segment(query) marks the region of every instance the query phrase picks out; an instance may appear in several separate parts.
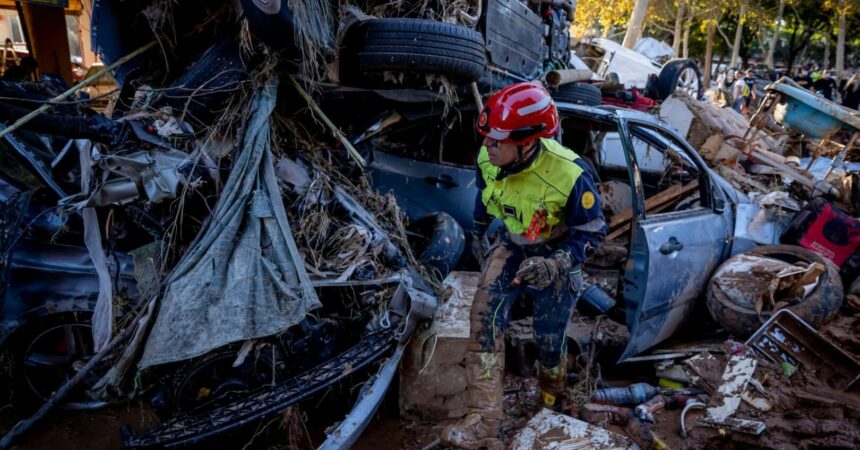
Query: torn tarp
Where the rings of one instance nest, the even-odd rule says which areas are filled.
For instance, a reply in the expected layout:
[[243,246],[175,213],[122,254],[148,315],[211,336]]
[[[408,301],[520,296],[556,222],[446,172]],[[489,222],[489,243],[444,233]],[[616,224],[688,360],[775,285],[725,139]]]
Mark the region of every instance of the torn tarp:
[[[111,279],[104,250],[102,246],[99,223],[95,209],[91,207],[81,209],[84,227],[84,239],[88,252],[98,276],[99,284],[99,293],[95,309],[91,320],[94,348],[96,352],[100,351],[109,343],[114,326],[113,291]],[[92,176],[90,152],[92,144],[85,140],[77,140],[74,144],[78,147],[81,167],[81,180],[82,188],[86,194],[89,188],[90,180]]]
[[277,81],[270,81],[252,101],[251,113],[241,151],[237,154],[229,177],[205,229],[197,242],[184,256],[167,280],[160,308],[146,344],[139,368],[182,360],[198,356],[229,343],[276,334],[299,322],[312,309],[320,304],[303,265],[303,261],[294,241],[275,176],[271,153],[269,118],[276,101]]

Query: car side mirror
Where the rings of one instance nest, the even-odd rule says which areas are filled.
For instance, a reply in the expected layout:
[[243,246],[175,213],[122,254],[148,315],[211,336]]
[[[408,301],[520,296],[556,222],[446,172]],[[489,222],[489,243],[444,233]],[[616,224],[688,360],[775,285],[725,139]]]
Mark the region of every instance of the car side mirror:
[[723,213],[725,209],[725,200],[722,198],[715,198],[714,201],[714,210],[718,213]]

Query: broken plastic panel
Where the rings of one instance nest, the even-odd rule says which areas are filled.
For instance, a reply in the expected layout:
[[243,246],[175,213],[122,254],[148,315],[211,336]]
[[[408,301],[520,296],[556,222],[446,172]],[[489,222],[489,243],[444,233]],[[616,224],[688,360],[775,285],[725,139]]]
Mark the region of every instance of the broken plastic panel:
[[746,344],[754,348],[770,360],[778,364],[787,363],[796,368],[808,370],[831,387],[844,391],[855,390],[860,386],[860,363],[844,351],[825,339],[809,325],[788,309],[783,309],[770,318],[756,333],[747,340]]

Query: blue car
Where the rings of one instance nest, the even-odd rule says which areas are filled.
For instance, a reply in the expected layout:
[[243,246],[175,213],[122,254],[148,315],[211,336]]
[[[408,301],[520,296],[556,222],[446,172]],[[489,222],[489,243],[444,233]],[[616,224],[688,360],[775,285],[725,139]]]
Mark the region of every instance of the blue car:
[[[589,160],[599,180],[607,219],[612,229],[604,246],[624,247],[626,256],[609,264],[617,275],[617,299],[622,302],[630,339],[621,357],[622,361],[639,354],[665,340],[678,330],[702,297],[711,273],[728,257],[759,244],[773,244],[776,236],[752,236],[745,226],[758,209],[746,197],[708,167],[695,150],[673,129],[655,117],[642,112],[557,102],[562,128],[558,140]],[[442,108],[425,108],[425,114],[415,113],[416,106],[393,105],[355,139],[356,145],[368,154],[372,184],[382,192],[392,191],[409,216],[416,219],[436,211],[443,211],[454,217],[467,232],[471,229],[475,194],[475,159],[481,140],[473,125],[476,114],[475,106],[456,108],[444,115]]]

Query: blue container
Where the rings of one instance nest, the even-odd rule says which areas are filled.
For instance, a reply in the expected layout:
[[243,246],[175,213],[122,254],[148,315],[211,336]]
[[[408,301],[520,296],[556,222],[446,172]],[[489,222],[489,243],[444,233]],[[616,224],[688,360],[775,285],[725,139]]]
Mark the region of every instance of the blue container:
[[809,90],[799,87],[789,79],[784,78],[764,88],[769,92],[776,92],[780,93],[785,104],[777,108],[773,114],[776,122],[814,139],[820,139],[830,137],[844,127],[849,129],[860,130],[860,118],[855,111],[850,110],[818,96]]
[[616,304],[615,300],[611,297],[597,285],[589,285],[584,291],[581,296],[581,299],[587,307],[590,310],[597,314],[605,314]]

